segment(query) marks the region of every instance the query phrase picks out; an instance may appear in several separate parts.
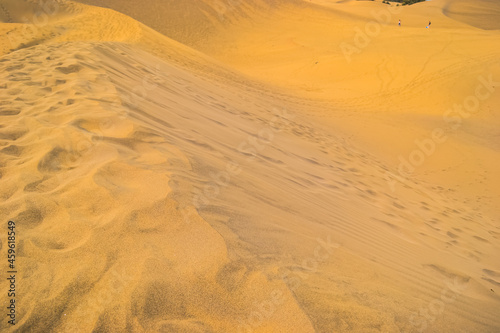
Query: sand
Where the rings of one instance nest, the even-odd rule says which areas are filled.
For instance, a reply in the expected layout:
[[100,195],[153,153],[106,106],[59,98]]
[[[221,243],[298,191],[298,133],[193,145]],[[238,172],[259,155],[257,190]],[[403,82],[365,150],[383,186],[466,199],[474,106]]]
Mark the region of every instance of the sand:
[[[403,7],[372,1],[285,0],[213,1],[70,1],[0,0],[0,204],[2,272],[7,272],[8,221],[16,222],[16,324],[12,326],[4,314],[0,328],[4,332],[499,332],[500,282],[499,243],[500,147],[498,143],[500,88],[498,5],[495,1],[436,0]],[[10,282],[2,277],[0,298],[8,311]]]

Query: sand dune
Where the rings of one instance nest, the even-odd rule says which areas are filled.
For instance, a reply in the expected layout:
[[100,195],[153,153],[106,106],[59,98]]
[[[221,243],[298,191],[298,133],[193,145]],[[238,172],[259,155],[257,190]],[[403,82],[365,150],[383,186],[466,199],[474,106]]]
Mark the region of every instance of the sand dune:
[[500,13],[500,3],[491,0],[469,1],[458,0],[460,1],[449,1],[443,9],[444,14],[452,18],[478,28],[489,30],[500,30],[500,23],[498,20]]
[[[381,32],[348,62],[339,45],[353,42],[355,29],[375,20],[372,15],[394,7],[377,2],[337,1],[259,1],[233,2],[187,1],[152,1],[149,6],[131,1],[103,1],[100,8],[67,1],[46,2],[0,0],[0,171],[0,220],[17,222],[17,324],[0,321],[1,331],[29,332],[497,332],[500,328],[498,287],[500,283],[498,205],[498,106],[499,50],[492,47],[499,37],[491,16],[480,16],[492,24],[480,27],[462,14],[473,2],[431,1],[406,8],[381,25]],[[450,124],[442,118],[447,109],[478,92],[486,97],[476,112]],[[418,148],[425,161],[401,173],[401,157],[410,162]],[[477,15],[487,12],[488,1],[474,4]],[[2,252],[7,250],[7,231],[1,233]],[[7,295],[9,284],[4,278],[0,284],[2,295]]]
[[[260,273],[228,262],[226,245],[222,237],[189,207],[181,208],[178,202],[170,197],[171,168],[192,169],[190,162],[180,150],[167,141],[169,116],[155,119],[154,112],[145,114],[131,105],[122,106],[119,89],[128,87],[113,85],[112,78],[119,73],[129,73],[138,85],[151,61],[160,61],[120,44],[88,44],[80,42],[54,46],[39,46],[13,53],[3,71],[6,83],[5,94],[17,96],[17,105],[7,105],[12,112],[3,114],[18,119],[2,129],[5,146],[2,150],[5,165],[2,180],[11,189],[4,199],[3,206],[19,224],[23,237],[19,244],[20,260],[26,257],[23,297],[18,298],[27,310],[19,314],[20,330],[53,331],[90,331],[96,328],[121,332],[134,323],[125,320],[134,308],[135,325],[149,331],[196,330],[237,331],[238,311],[243,311],[276,292],[282,305],[273,316],[276,322],[264,325],[279,331],[289,331],[288,324],[305,332],[311,325],[295,303],[283,283],[269,281]],[[118,61],[127,57],[140,59],[144,62],[131,65]],[[161,75],[155,79],[163,81],[168,74]],[[43,59],[45,66],[39,69],[38,62]],[[228,287],[234,296],[228,300]]]

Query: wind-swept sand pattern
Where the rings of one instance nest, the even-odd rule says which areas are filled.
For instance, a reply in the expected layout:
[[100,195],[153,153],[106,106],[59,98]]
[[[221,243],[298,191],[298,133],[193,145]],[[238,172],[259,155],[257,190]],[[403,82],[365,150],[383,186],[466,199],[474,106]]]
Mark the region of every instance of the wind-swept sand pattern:
[[[0,221],[16,221],[17,283],[15,327],[2,320],[1,331],[16,332],[497,332],[500,328],[498,287],[500,283],[498,205],[498,120],[500,67],[497,30],[482,30],[465,16],[453,16],[466,7],[449,1],[434,1],[407,7],[401,30],[394,22],[381,24],[381,32],[348,62],[339,45],[353,42],[354,30],[373,20],[369,13],[395,7],[376,2],[337,1],[151,2],[151,7],[133,2],[102,1],[110,10],[62,0],[46,3],[0,0],[1,31],[0,91]],[[448,122],[442,115],[456,103],[467,103],[479,88],[482,97],[479,109]],[[1,299],[7,303],[8,280],[1,279]],[[0,234],[3,254],[8,247],[6,227]],[[401,172],[401,157],[409,162],[410,172]],[[420,165],[411,164],[419,150],[424,159]],[[484,12],[488,1],[473,6]],[[424,30],[430,16],[432,28]]]

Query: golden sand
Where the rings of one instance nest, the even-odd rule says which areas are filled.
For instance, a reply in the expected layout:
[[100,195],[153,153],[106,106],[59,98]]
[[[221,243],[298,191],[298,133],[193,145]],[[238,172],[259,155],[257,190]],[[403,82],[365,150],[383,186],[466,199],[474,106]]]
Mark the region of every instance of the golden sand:
[[[500,96],[500,3],[492,0],[436,0],[403,7],[377,1],[281,0],[71,1],[0,0],[0,215],[1,267],[0,298],[3,309],[1,332],[499,332],[500,280],[499,244],[500,148],[498,139]],[[15,222],[15,273],[8,267],[8,221]],[[15,325],[10,325],[7,306],[15,299]],[[9,276],[15,274],[15,297],[8,295],[12,285]]]

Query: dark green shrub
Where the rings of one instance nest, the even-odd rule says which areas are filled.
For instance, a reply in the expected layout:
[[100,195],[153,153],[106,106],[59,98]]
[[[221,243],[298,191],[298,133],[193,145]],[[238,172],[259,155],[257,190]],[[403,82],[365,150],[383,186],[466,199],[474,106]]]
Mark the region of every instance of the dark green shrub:
[[425,1],[427,0],[394,0],[392,1],[402,3],[403,7],[405,5],[409,5],[420,2]]

